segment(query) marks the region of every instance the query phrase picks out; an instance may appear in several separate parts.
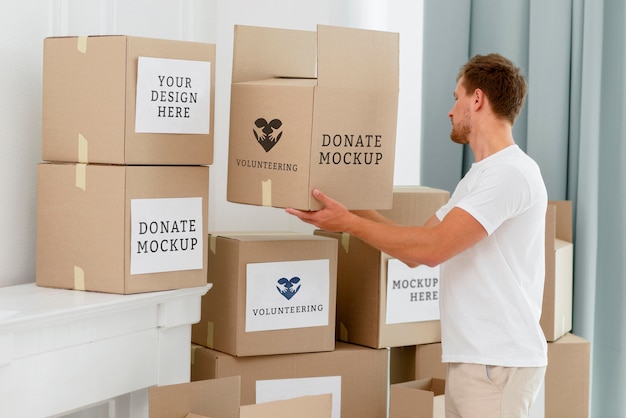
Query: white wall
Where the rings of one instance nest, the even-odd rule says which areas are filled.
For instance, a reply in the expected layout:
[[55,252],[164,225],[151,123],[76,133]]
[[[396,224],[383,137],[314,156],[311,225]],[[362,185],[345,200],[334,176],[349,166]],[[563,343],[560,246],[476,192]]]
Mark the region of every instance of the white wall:
[[0,156],[0,287],[35,281],[36,164],[41,161],[41,92],[43,39],[48,36],[107,34],[120,34],[215,43],[217,48],[215,127],[215,158],[210,170],[209,211],[209,229],[213,231],[236,230],[292,230],[306,232],[312,229],[277,209],[226,203],[226,170],[233,31],[233,24],[241,24],[311,30],[318,24],[329,24],[400,32],[400,93],[395,184],[419,184],[419,151],[421,28],[422,0],[105,0],[33,0],[4,2],[0,15],[0,142],[2,146]]

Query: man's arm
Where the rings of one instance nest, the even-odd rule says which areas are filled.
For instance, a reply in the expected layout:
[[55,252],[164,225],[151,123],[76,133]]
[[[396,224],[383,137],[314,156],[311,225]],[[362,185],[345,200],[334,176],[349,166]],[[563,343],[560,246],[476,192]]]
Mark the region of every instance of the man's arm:
[[407,226],[367,219],[349,211],[338,202],[326,196],[318,190],[314,190],[313,194],[325,207],[315,212],[287,209],[287,212],[298,217],[303,221],[314,225],[321,229],[336,232],[345,232],[357,237],[372,246],[400,260],[413,267],[422,264],[433,266],[437,265],[472,246],[487,236],[487,232],[479,222],[468,213],[461,209],[457,208],[452,209],[443,221],[439,222],[435,216],[431,217],[423,226]]

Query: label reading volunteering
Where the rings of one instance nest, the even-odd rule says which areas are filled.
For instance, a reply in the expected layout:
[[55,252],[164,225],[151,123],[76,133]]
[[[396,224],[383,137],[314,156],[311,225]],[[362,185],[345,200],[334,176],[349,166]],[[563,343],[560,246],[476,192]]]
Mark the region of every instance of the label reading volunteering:
[[389,259],[387,270],[387,288],[386,321],[389,324],[439,320],[439,288],[440,266],[430,267],[423,265],[411,269],[398,259]]
[[246,266],[246,311],[245,332],[324,326],[329,325],[330,275],[328,259],[312,260],[256,263],[251,263]]
[[203,269],[203,234],[202,197],[195,198],[179,198],[135,199],[131,200],[131,217],[130,274],[141,274],[200,269]]
[[135,131],[139,133],[207,134],[210,132],[211,62],[142,57],[138,58],[138,68]]

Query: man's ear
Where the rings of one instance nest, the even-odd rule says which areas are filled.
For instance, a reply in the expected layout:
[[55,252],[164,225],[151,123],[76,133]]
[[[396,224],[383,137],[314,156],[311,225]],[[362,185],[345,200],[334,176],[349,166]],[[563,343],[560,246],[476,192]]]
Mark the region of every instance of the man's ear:
[[475,89],[473,93],[472,98],[474,102],[474,110],[477,111],[481,109],[484,105],[486,100],[486,97],[481,89]]

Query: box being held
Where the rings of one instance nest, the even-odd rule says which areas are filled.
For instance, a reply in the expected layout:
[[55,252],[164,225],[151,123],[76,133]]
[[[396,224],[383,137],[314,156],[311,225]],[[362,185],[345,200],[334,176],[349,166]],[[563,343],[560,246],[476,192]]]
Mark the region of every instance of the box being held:
[[311,195],[312,189],[317,188],[340,201],[350,209],[387,209],[391,207],[395,153],[399,68],[399,41],[397,33],[344,28],[319,25],[316,32],[242,26],[235,26],[230,122],[227,199],[232,202],[268,206],[304,209],[319,209],[320,205]]
[[211,234],[208,255],[208,282],[213,284],[212,291],[202,299],[202,312],[200,321],[192,326],[192,342],[237,356],[247,356],[334,350],[335,344],[335,334],[337,247],[337,240],[308,234],[278,233],[245,233]]
[[209,166],[125,166],[86,164],[40,163],[37,168],[37,214],[36,281],[39,286],[126,294],[206,285],[207,259],[207,223]]
[[167,40],[118,35],[114,36],[50,37],[44,40],[43,79],[42,159],[46,161],[140,165],[210,165],[213,161],[215,45],[195,42]]

